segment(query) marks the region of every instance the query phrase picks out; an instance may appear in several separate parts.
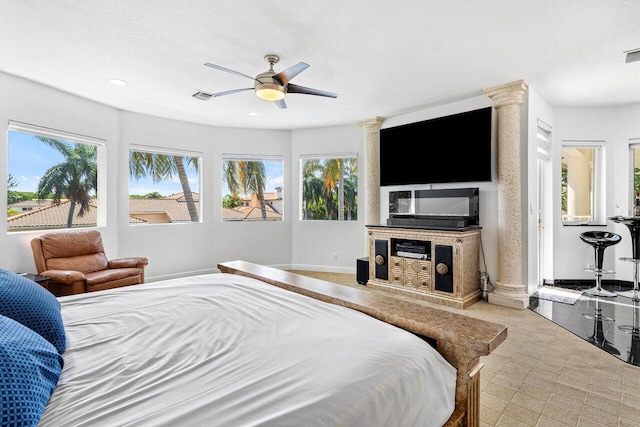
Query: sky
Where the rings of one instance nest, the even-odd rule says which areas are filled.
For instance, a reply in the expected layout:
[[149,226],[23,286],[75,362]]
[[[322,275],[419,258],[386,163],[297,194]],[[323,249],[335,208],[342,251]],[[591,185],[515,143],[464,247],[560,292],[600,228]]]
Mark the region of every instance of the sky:
[[[64,162],[64,156],[56,150],[43,143],[31,134],[15,131],[9,131],[9,139],[8,171],[18,182],[18,186],[10,190],[17,191],[35,192],[39,181],[44,172],[52,166]],[[129,179],[129,193],[133,195],[144,195],[156,191],[165,196],[182,192],[182,188],[177,178],[154,184],[150,178],[138,180]],[[266,161],[265,165],[267,173],[267,185],[266,192],[275,192],[275,187],[283,186],[282,161]],[[193,192],[199,192],[199,181],[194,169],[187,167],[187,173],[189,177],[190,187]],[[222,195],[229,194],[228,188],[223,182]]]

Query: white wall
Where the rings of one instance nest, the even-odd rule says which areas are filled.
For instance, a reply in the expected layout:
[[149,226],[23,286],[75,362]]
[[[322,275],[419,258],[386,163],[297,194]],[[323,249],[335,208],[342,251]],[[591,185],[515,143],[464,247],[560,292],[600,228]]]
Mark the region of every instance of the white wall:
[[[290,197],[285,197],[284,221],[242,223],[221,221],[222,154],[238,154],[283,155],[284,188],[291,190],[291,174],[286,165],[290,164],[290,131],[281,131],[225,128],[206,126],[137,114],[122,112],[120,122],[120,137],[122,144],[119,160],[119,204],[118,221],[124,225],[119,228],[119,253],[125,256],[143,254],[149,257],[148,276],[160,278],[183,273],[192,273],[213,268],[219,262],[240,259],[263,264],[286,265],[290,263],[292,214]],[[128,219],[128,144],[177,149],[200,152],[203,159],[200,194],[201,206],[201,223],[127,226]]]
[[628,246],[628,232],[620,229],[611,221],[601,226],[563,226],[561,220],[560,195],[560,166],[562,141],[567,140],[590,141],[602,140],[605,145],[605,196],[606,218],[616,214],[614,206],[616,201],[622,202],[622,214],[628,214],[628,206],[626,198],[621,194],[626,192],[629,169],[628,164],[628,145],[620,136],[621,131],[617,129],[621,124],[618,114],[628,108],[615,109],[611,108],[555,108],[554,113],[553,142],[554,185],[553,190],[553,203],[554,267],[553,276],[554,280],[593,279],[593,273],[584,270],[587,264],[594,264],[594,249],[580,240],[579,236],[583,231],[596,230],[619,232],[623,239],[621,243],[605,251],[603,267],[607,269],[616,269],[616,275],[607,275],[603,279],[612,279],[631,280],[624,270],[617,269],[617,258],[621,256],[630,256],[630,246]]
[[[122,111],[6,74],[0,74],[0,91],[4,97],[0,107],[0,118],[6,129],[0,136],[4,161],[0,163],[0,176],[7,176],[7,122],[13,120],[104,139],[107,143],[107,224],[101,230],[109,258],[138,255],[150,257],[147,276],[151,280],[209,270],[221,261],[240,259],[273,266],[355,273],[357,258],[366,256],[365,227],[364,137],[362,129],[356,125],[288,131],[218,128]],[[203,157],[201,196],[202,224],[128,226],[128,144],[178,148],[201,152]],[[223,153],[235,154],[282,155],[284,160],[284,185],[285,219],[281,222],[238,223],[221,221],[221,157]],[[309,154],[339,154],[357,153],[361,175],[358,192],[361,196],[358,220],[349,222],[325,221],[299,221],[299,156]],[[493,281],[498,279],[497,238],[497,204],[496,145],[494,136],[494,180],[489,183],[441,184],[430,186],[381,187],[381,223],[388,219],[388,193],[402,189],[479,187],[480,191],[480,223],[482,231],[481,269],[485,267]],[[608,109],[588,111],[566,109],[555,119],[554,142],[564,138],[605,138],[612,139],[610,132],[616,114],[627,115],[629,124],[640,107],[614,111]],[[16,271],[35,271],[29,242],[38,232],[7,233],[5,224],[0,234],[0,267]],[[383,124],[384,128],[490,106],[492,101],[484,95],[462,101],[387,118]],[[558,267],[553,273],[554,278],[576,278],[592,252],[584,249],[584,260],[571,265],[562,261],[562,256],[582,248],[574,231],[556,227],[555,262]],[[549,108],[537,95],[531,102],[530,120],[535,115],[549,115]],[[640,130],[630,125],[617,128],[618,141],[640,136]],[[0,186],[0,208],[6,209],[6,186]],[[618,161],[619,152],[608,156],[609,162]]]
[[[285,220],[281,222],[231,223],[221,221],[221,153],[242,154],[282,155],[285,167],[284,187],[291,187],[291,171],[285,166],[291,163],[291,132],[287,131],[217,128],[124,112],[25,80],[0,73],[0,91],[3,95],[3,101],[0,105],[0,120],[4,125],[4,132],[0,132],[1,155],[0,176],[7,177],[7,125],[9,120],[18,121],[99,138],[106,140],[107,166],[107,188],[107,218],[105,227],[100,229],[108,258],[138,255],[148,257],[147,278],[151,280],[203,271],[213,268],[219,262],[237,259],[272,265],[289,265],[291,258],[291,234],[292,204],[290,198],[285,198]],[[204,166],[201,191],[202,224],[128,226],[128,152],[129,144],[169,147],[202,152]],[[18,232],[6,233],[6,222],[0,231],[0,267],[8,270],[36,272],[29,241],[39,232]],[[6,210],[6,186],[0,186],[0,209]]]
[[[366,256],[365,233],[366,206],[362,197],[366,188],[366,175],[364,167],[365,161],[363,131],[355,124],[350,126],[319,128],[293,131],[292,142],[291,171],[295,187],[290,194],[294,202],[292,213],[292,248],[291,261],[293,268],[305,270],[332,271],[337,272],[356,273],[356,259]],[[349,153],[357,155],[359,172],[358,189],[359,201],[357,221],[299,221],[301,206],[299,180],[299,157],[304,155],[331,154],[343,155]],[[335,253],[336,259],[332,259]]]
[[[0,135],[0,159],[0,176],[6,183],[7,171],[8,136],[7,127],[9,121],[17,121],[107,140],[107,167],[111,170],[116,170],[120,145],[118,127],[119,115],[115,109],[64,93],[57,90],[18,78],[0,73],[0,91],[2,98],[0,105],[0,121],[2,128]],[[36,272],[29,241],[39,232],[22,232],[7,234],[6,224],[3,220],[0,230],[0,267],[11,271]],[[106,234],[105,249],[108,254],[117,254],[117,216],[118,208],[117,185],[117,174],[107,174],[107,198],[111,201],[107,206],[107,227],[101,231]],[[0,208],[5,213],[7,208],[7,189],[5,185],[0,185]]]
[[[633,184],[631,167],[632,161],[629,150],[630,143],[640,143],[640,103],[613,109],[614,122],[612,126],[613,141],[615,149],[610,154],[612,165],[607,179],[611,184],[608,188],[609,197],[607,201],[607,216],[618,215],[616,204],[620,205],[619,214],[624,215],[631,215],[633,206],[632,193]],[[619,258],[632,256],[632,249],[629,229],[624,225],[608,221],[609,230],[621,235],[622,241],[614,247],[614,256],[615,262],[612,268],[616,272],[615,277],[620,280],[633,281],[633,264],[629,262],[620,260]]]

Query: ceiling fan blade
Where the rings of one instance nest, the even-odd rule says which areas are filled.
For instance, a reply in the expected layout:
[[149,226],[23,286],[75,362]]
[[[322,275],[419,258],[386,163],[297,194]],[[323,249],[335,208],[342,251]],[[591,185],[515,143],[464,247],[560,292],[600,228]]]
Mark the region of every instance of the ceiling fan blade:
[[309,68],[309,65],[303,62],[299,62],[299,63],[288,68],[274,75],[273,78],[279,81],[282,85],[286,85],[290,80],[308,68]]
[[220,66],[210,63],[205,63],[204,65],[215,69],[223,71],[240,76],[250,78],[248,79],[255,80],[254,77],[249,76],[247,75],[233,70]]
[[252,87],[250,88],[245,88],[237,89],[221,92],[216,93],[212,94],[213,97],[217,97],[227,95],[241,92],[250,90],[254,90],[254,88]]
[[287,106],[284,99],[280,99],[282,100],[275,101],[275,103],[278,107],[278,108],[282,109],[286,109],[287,107]]
[[287,84],[287,93],[294,93],[314,95],[335,98],[339,95],[329,92],[315,89],[301,86],[292,84]]

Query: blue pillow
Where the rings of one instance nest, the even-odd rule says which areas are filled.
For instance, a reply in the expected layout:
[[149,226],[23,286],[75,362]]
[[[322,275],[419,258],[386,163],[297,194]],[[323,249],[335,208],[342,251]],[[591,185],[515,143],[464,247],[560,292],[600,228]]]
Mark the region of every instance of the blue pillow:
[[1,411],[0,426],[5,427],[18,427],[37,426],[48,401],[58,382],[64,361],[54,346],[37,333],[16,321],[0,315],[0,385],[0,407]]
[[10,318],[24,325],[38,333],[53,345],[61,355],[66,349],[66,336],[61,314],[60,303],[52,293],[33,281],[10,271],[0,269],[0,314]]

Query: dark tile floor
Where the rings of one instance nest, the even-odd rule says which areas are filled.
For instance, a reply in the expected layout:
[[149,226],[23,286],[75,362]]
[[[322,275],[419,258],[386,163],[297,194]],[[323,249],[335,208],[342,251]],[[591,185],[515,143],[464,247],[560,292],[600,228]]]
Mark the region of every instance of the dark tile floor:
[[[529,309],[561,326],[576,335],[618,358],[633,365],[640,366],[640,302],[623,296],[607,297],[596,297],[582,293],[574,304],[552,301],[531,296]],[[589,283],[584,282],[565,283],[561,286],[553,285],[561,289],[583,290],[593,286],[593,282]],[[612,292],[621,291],[628,291],[630,287],[621,285],[615,282],[604,282],[602,287]]]

